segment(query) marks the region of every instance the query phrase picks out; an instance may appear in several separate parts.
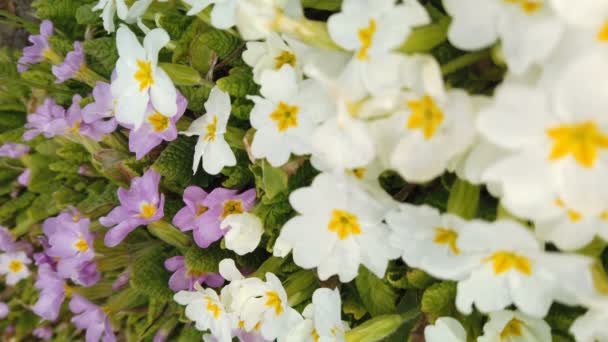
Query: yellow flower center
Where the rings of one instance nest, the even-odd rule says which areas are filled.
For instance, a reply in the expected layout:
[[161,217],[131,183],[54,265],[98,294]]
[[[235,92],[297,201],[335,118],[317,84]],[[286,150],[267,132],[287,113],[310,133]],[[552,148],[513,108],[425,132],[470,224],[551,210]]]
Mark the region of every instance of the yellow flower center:
[[566,124],[551,128],[546,131],[547,135],[553,140],[553,146],[549,158],[551,160],[558,160],[570,154],[574,157],[576,161],[584,167],[589,168],[593,166],[598,157],[598,150],[608,148],[608,136],[601,131],[594,122],[591,121],[578,124]]
[[601,42],[608,42],[608,21],[606,21],[601,27],[597,35],[597,39]]
[[155,113],[149,116],[148,119],[149,122],[152,126],[154,131],[156,132],[160,132],[164,131],[169,127],[170,119],[167,117],[158,112],[155,112]]
[[11,272],[16,273],[22,270],[24,266],[22,261],[17,260],[12,260],[9,264],[8,268]]
[[608,211],[605,211],[600,214],[600,219],[608,221]]
[[138,66],[138,69],[134,75],[134,77],[139,83],[139,91],[143,91],[150,86],[154,84],[154,80],[152,70],[152,66],[150,61],[143,61],[138,59],[136,62]]
[[205,213],[208,209],[208,207],[201,205],[197,205],[196,208],[196,215],[197,217],[200,216]]
[[555,200],[555,204],[559,207],[562,208],[567,209],[567,212],[568,215],[570,220],[573,222],[580,221],[578,220],[582,219],[582,214],[572,209],[568,209],[566,208],[565,203],[559,198]]
[[72,296],[74,292],[74,288],[66,284],[64,286],[64,291],[67,297],[71,297]]
[[265,304],[265,305],[269,307],[273,307],[277,316],[279,316],[283,311],[282,303],[280,298],[277,292],[275,291],[268,291],[267,293],[266,291],[267,300]]
[[270,118],[276,122],[278,127],[279,132],[283,132],[289,128],[298,126],[298,117],[299,107],[289,105],[283,102],[279,102],[275,111],[270,114]]
[[82,238],[80,238],[74,245],[75,248],[79,251],[84,253],[85,252],[89,250],[89,246],[86,241]]
[[283,65],[288,64],[292,66],[293,67],[295,67],[296,63],[296,58],[295,54],[291,53],[290,51],[284,50],[276,57],[275,58],[275,69],[280,69]]
[[72,221],[74,222],[78,222],[81,218],[81,214],[79,213],[74,214],[72,217]]
[[223,218],[227,217],[228,215],[235,214],[240,214],[244,212],[243,204],[241,200],[228,200],[224,202],[223,207],[223,212],[221,216]]
[[433,242],[440,244],[447,244],[452,252],[459,255],[460,251],[458,247],[457,244],[458,233],[450,228],[439,227],[435,227],[435,236]]
[[345,240],[347,238],[351,235],[357,235],[361,234],[361,228],[358,222],[357,216],[344,210],[334,209],[332,212],[332,216],[328,225],[328,231],[336,232],[341,240]]
[[206,309],[214,315],[212,316],[216,319],[218,319],[220,315],[221,311],[221,309],[218,304],[215,303],[211,297],[207,296],[206,296],[203,298],[207,300],[207,302]]
[[311,333],[311,335],[313,339],[314,342],[318,342],[320,338],[320,337],[316,329],[313,329]]
[[532,275],[532,269],[530,260],[524,256],[518,255],[512,252],[504,251],[499,251],[484,260],[486,262],[492,262],[494,271],[496,275],[498,275],[508,271],[513,268],[514,268],[521,273],[527,275]]
[[376,25],[376,21],[374,19],[370,19],[368,27],[363,28],[358,31],[358,37],[361,43],[361,47],[357,55],[357,59],[364,60],[369,58],[368,51],[371,46],[373,39],[373,37],[377,29]]
[[215,114],[212,121],[212,122],[207,125],[206,128],[206,133],[203,138],[204,140],[211,141],[215,141],[217,128],[218,118]]
[[361,179],[365,176],[366,168],[362,167],[360,168],[355,168],[351,170],[352,173],[356,178]]
[[81,126],[81,121],[79,120],[78,119],[70,129],[69,129],[70,131],[75,133],[79,131]]
[[149,220],[150,219],[155,215],[156,211],[156,207],[148,203],[144,203],[141,207],[140,215],[139,216],[141,217]]
[[500,338],[504,340],[512,336],[522,336],[522,324],[523,322],[515,318],[514,318],[509,321],[500,334]]
[[527,14],[532,14],[542,8],[543,4],[542,0],[504,0],[509,3],[518,5],[522,10],[524,12]]
[[412,112],[408,120],[407,125],[407,129],[421,129],[426,140],[431,139],[444,119],[444,114],[437,106],[432,97],[426,95],[418,101],[408,101],[407,105]]
[[245,327],[245,321],[243,320],[239,320],[238,324],[238,328],[240,329],[244,329]]

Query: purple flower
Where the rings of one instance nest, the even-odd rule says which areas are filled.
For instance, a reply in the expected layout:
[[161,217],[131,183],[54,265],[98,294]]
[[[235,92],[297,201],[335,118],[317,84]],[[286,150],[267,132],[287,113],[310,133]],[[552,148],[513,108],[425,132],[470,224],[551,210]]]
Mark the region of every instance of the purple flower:
[[77,41],[73,43],[74,50],[67,53],[67,54],[62,64],[56,65],[52,67],[52,71],[53,75],[57,78],[56,83],[61,83],[69,79],[74,78],[77,73],[85,66],[85,56],[82,45],[82,42]]
[[33,312],[44,319],[51,321],[55,321],[60,313],[61,306],[65,299],[66,293],[66,284],[64,278],[57,273],[50,264],[44,264],[38,267],[38,274],[35,286],[37,289],[41,290],[38,300],[32,308]]
[[28,64],[33,64],[40,63],[44,59],[47,52],[51,47],[48,40],[53,34],[53,26],[52,22],[48,20],[44,20],[40,25],[40,35],[30,35],[28,39],[33,45],[24,48],[22,57],[19,59],[17,67],[19,72],[25,72],[28,68]]
[[31,176],[31,170],[28,168],[27,168],[18,176],[17,181],[21,186],[26,187],[29,185]]
[[234,190],[222,188],[217,188],[208,194],[201,188],[194,186],[190,186],[184,192],[183,199],[187,206],[183,208],[173,217],[173,224],[183,231],[188,231],[193,230],[193,237],[198,246],[206,248],[212,243],[218,240],[224,235],[225,231],[220,228],[221,221],[228,215],[245,212],[249,210],[253,204],[256,198],[256,194],[255,189],[251,189],[239,194]]
[[131,270],[127,269],[120,274],[112,284],[112,290],[117,291],[121,289],[129,282],[130,278],[130,271]]
[[28,242],[22,241],[16,242],[12,234],[9,229],[5,227],[0,225],[0,250],[8,253],[11,252],[20,251],[18,250],[24,251],[29,255],[32,251],[32,247]]
[[85,106],[82,110],[83,121],[86,123],[96,127],[98,131],[107,134],[112,132],[117,128],[117,123],[114,117],[114,109],[115,103],[111,94],[110,84],[103,82],[97,82],[95,87],[92,92],[93,97],[95,101]]
[[53,331],[51,327],[47,326],[43,327],[36,328],[32,333],[33,335],[34,336],[42,340],[50,340],[53,334]]
[[174,272],[169,281],[169,285],[172,290],[176,292],[182,290],[193,291],[195,282],[201,284],[205,283],[211,287],[219,287],[224,284],[224,280],[218,273],[200,273],[189,270],[185,264],[184,260],[185,260],[184,256],[176,256],[166,260],[164,265],[167,270]]
[[178,134],[177,129],[175,124],[184,113],[187,106],[187,99],[177,90],[177,114],[170,118],[163,115],[154,109],[151,103],[148,106],[145,116],[145,121],[137,130],[131,129],[129,136],[129,150],[136,153],[136,159],[140,159],[146,155],[149,151],[160,144],[164,141],[171,141],[176,139]]
[[42,105],[37,108],[36,112],[27,116],[27,121],[25,128],[29,129],[23,136],[23,140],[29,141],[40,134],[44,134],[45,137],[50,138],[58,134],[64,134],[70,127],[70,126],[67,120],[64,108],[56,104],[54,100],[50,98],[47,98]]
[[18,158],[28,153],[30,149],[29,146],[17,143],[7,143],[0,146],[0,157],[17,158]]
[[170,332],[165,329],[162,328],[158,330],[153,339],[153,342],[165,342]]
[[100,307],[88,301],[78,294],[75,294],[69,304],[70,311],[76,315],[71,320],[78,329],[86,329],[86,342],[96,342],[101,339],[104,342],[115,342],[116,340],[112,327],[107,316]]
[[105,234],[105,244],[110,247],[116,246],[132,231],[139,226],[160,220],[164,215],[164,195],[159,193],[158,189],[161,176],[150,168],[142,177],[137,177],[133,179],[129,191],[121,187],[118,191],[118,197],[121,205],[115,208],[106,216],[99,219],[100,223],[107,227],[113,227]]
[[0,302],[0,319],[3,319],[9,315],[10,310],[7,304],[3,302]]
[[80,95],[74,95],[71,106],[67,109],[66,119],[72,130],[90,138],[96,141],[100,141],[105,134],[112,132],[115,128],[116,124],[109,121],[100,120],[88,123],[83,119],[83,111],[80,106],[80,102],[82,99]]

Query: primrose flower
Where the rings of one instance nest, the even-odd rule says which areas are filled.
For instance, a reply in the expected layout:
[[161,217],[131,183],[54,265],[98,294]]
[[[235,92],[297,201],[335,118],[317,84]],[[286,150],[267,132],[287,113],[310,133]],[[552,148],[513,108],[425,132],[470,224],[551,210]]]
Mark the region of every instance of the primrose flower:
[[78,294],[75,294],[69,304],[70,311],[76,315],[71,318],[71,322],[79,329],[86,329],[86,341],[89,342],[99,341],[108,342],[115,342],[116,338],[109,320],[108,316],[103,312],[102,308],[90,302]]
[[66,283],[63,277],[56,272],[50,264],[43,264],[39,266],[35,287],[40,290],[39,298],[32,308],[32,311],[37,315],[48,321],[55,321],[60,313],[61,306],[65,299],[66,295]]
[[230,214],[223,219],[220,226],[224,230],[228,230],[224,238],[226,248],[233,251],[239,255],[244,255],[254,251],[259,244],[264,231],[262,222],[259,217],[253,214],[245,212],[238,214]]
[[10,312],[9,306],[4,302],[0,302],[0,319],[3,319],[7,317]]
[[136,153],[136,159],[141,159],[151,150],[160,144],[164,141],[171,141],[176,139],[178,134],[175,124],[179,120],[186,110],[187,102],[186,98],[181,95],[178,90],[177,95],[177,114],[172,117],[168,117],[155,110],[155,109],[150,103],[146,111],[144,123],[137,129],[131,129],[129,136],[129,150]]
[[25,47],[23,50],[23,56],[18,61],[17,68],[19,72],[23,72],[27,70],[29,64],[36,64],[41,62],[46,59],[52,59],[55,63],[59,58],[53,51],[49,43],[49,38],[53,36],[53,25],[51,21],[47,20],[43,20],[40,25],[40,35],[30,35],[28,39],[33,45]]
[[90,138],[96,141],[100,141],[104,135],[114,130],[115,128],[115,122],[99,120],[88,123],[84,120],[82,109],[80,106],[80,102],[82,99],[80,95],[77,94],[73,96],[71,105],[66,112],[66,120],[69,127],[71,127],[65,132],[74,132]]
[[325,339],[338,342],[345,341],[345,331],[348,330],[348,325],[341,318],[341,312],[342,308],[340,294],[337,289],[319,288],[313,293],[312,300],[312,304],[310,304],[304,309],[303,314],[304,319],[290,331],[285,341],[290,342],[326,340]]
[[206,113],[192,122],[188,130],[180,133],[189,136],[200,136],[195,147],[195,152],[193,160],[193,172],[195,174],[201,161],[204,171],[213,175],[217,174],[226,166],[236,166],[236,158],[234,153],[224,138],[226,132],[226,128],[231,111],[231,107],[229,95],[221,91],[218,87],[213,87],[208,98],[204,105]]
[[112,227],[106,234],[104,241],[107,246],[113,247],[119,244],[132,231],[139,226],[160,220],[164,214],[164,195],[159,193],[160,174],[149,168],[142,177],[133,178],[130,189],[118,188],[118,196],[121,206],[115,207],[107,216],[99,218],[99,222],[106,227]]
[[12,286],[17,284],[21,280],[30,276],[30,272],[26,265],[31,263],[31,261],[27,256],[25,252],[21,251],[15,251],[2,254],[0,254],[0,274],[5,275],[6,277],[6,284]]
[[584,304],[589,309],[584,314],[578,317],[570,327],[570,332],[574,336],[576,341],[583,342],[590,342],[603,341],[608,339],[608,327],[605,322],[608,318],[608,300],[604,297],[594,297],[586,300]]
[[484,325],[483,330],[484,334],[477,339],[478,342],[491,342],[498,341],[521,342],[552,342],[551,328],[544,320],[535,318],[518,311],[501,310],[489,313],[490,318],[488,322]]
[[150,101],[158,112],[167,117],[174,117],[177,113],[176,90],[171,80],[164,70],[158,66],[158,53],[170,40],[169,36],[166,31],[160,28],[154,29],[147,33],[142,46],[135,35],[128,27],[123,25],[117,30],[117,46],[119,57],[116,66],[116,79],[112,81],[111,88],[112,95],[116,103],[115,112],[117,121],[122,124],[133,125],[136,130],[145,122],[146,109]]
[[32,252],[32,246],[28,243],[24,241],[16,241],[13,235],[9,229],[5,227],[0,225],[0,250],[6,252],[13,252],[22,250],[28,253],[28,254]]
[[212,192],[208,194],[203,190],[195,186],[189,186],[184,192],[183,198],[186,206],[179,211],[173,219],[173,224],[181,230],[186,231],[192,230],[194,239],[197,245],[202,248],[206,248],[212,243],[222,238],[226,232],[220,227],[222,221],[231,214],[241,214],[249,210],[252,206],[256,198],[256,193],[254,188],[238,194],[236,190],[232,190],[221,188],[215,188]]
[[436,320],[434,324],[426,326],[424,332],[425,342],[466,342],[467,340],[466,331],[459,321],[451,317],[441,317]]
[[104,134],[108,134],[114,131],[117,127],[117,123],[114,117],[115,103],[111,93],[111,85],[104,82],[97,82],[92,92],[94,102],[87,104],[82,110],[82,116],[83,122],[97,128],[96,131]]
[[14,158],[18,158],[26,154],[30,151],[30,147],[29,146],[17,143],[6,143],[0,146],[0,157]]
[[46,138],[50,138],[56,135],[64,134],[70,127],[70,126],[66,119],[65,109],[57,104],[52,98],[46,98],[42,105],[38,106],[33,114],[28,114],[25,126],[28,130],[24,134],[22,139],[26,141],[31,140],[39,134],[43,134]]
[[31,169],[27,168],[18,176],[17,180],[19,184],[24,187],[25,187],[29,186],[31,175]]
[[86,67],[85,60],[85,54],[83,49],[82,42],[76,41],[73,46],[74,46],[74,50],[67,53],[65,58],[62,63],[58,65],[54,65],[52,68],[52,72],[56,79],[56,83],[62,83],[69,79],[75,78],[82,69],[84,67]]
[[214,27],[222,29],[226,29],[235,25],[236,19],[236,10],[239,0],[184,0],[183,2],[187,4],[191,7],[187,13],[187,15],[195,15],[197,14],[209,6],[213,4],[213,8],[211,12],[211,22]]
[[51,327],[49,326],[43,326],[45,327],[40,327],[35,329],[32,331],[32,335],[42,340],[46,341],[51,339],[53,335],[53,331]]
[[93,11],[103,10],[100,16],[103,20],[103,25],[105,30],[110,33],[115,31],[114,16],[116,13],[120,19],[126,19],[128,11],[128,8],[124,0],[99,0],[97,4],[92,8],[92,12]]
[[360,265],[363,265],[379,277],[383,277],[389,260],[397,257],[400,252],[389,245],[389,228],[383,222],[387,209],[373,197],[360,188],[352,179],[322,172],[314,180],[311,186],[298,189],[291,193],[289,199],[291,205],[299,214],[287,222],[283,227],[279,237],[293,247],[293,260],[299,266],[306,269],[316,268],[320,279],[324,280],[337,273],[341,282],[348,282],[356,277]]
[[234,315],[226,310],[217,293],[212,289],[203,289],[198,287],[196,291],[180,291],[174,295],[174,300],[181,305],[186,305],[185,313],[187,317],[195,322],[197,329],[202,331],[209,330],[213,336],[220,342],[228,342],[232,341],[232,330]]
[[193,291],[196,283],[201,285],[204,283],[211,287],[221,287],[225,281],[218,273],[202,273],[194,271],[188,269],[184,261],[186,257],[182,256],[176,256],[165,260],[164,265],[168,271],[174,272],[169,281],[169,286],[174,292],[185,290]]

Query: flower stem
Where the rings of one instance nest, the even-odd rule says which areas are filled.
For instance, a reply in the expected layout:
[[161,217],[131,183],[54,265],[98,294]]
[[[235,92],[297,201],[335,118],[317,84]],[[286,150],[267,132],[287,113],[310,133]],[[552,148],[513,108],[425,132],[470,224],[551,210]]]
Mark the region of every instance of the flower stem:
[[480,187],[458,178],[452,186],[449,197],[447,207],[447,212],[458,215],[465,219],[470,219],[474,218],[478,211],[480,192]]
[[458,57],[448,62],[441,67],[442,74],[445,76],[477,62],[481,60],[490,56],[490,51],[486,49],[480,51],[472,52]]

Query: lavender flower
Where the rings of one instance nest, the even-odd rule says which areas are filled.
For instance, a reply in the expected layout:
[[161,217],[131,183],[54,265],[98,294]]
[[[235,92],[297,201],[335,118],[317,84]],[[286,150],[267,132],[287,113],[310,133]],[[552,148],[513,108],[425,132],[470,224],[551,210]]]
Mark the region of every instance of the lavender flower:
[[15,252],[20,250],[25,252],[29,255],[32,251],[32,247],[28,242],[22,241],[16,242],[12,234],[9,229],[5,227],[0,225],[0,250],[7,252]]
[[40,327],[35,329],[32,333],[32,335],[42,340],[46,341],[51,339],[53,334],[53,331],[51,327],[47,326],[43,327]]
[[17,158],[18,158],[28,153],[30,149],[29,146],[17,143],[7,143],[0,146],[0,157]]
[[86,342],[96,342],[101,339],[104,342],[115,342],[116,340],[112,327],[107,316],[100,307],[88,301],[78,294],[75,294],[69,304],[70,311],[76,315],[71,320],[78,329],[86,329]]
[[66,284],[63,278],[53,269],[52,265],[46,263],[38,267],[38,274],[35,286],[37,289],[41,290],[38,300],[32,308],[33,312],[44,319],[51,321],[55,321],[60,313],[61,306],[65,299],[66,295]]
[[176,139],[178,134],[177,129],[175,124],[184,113],[187,106],[187,100],[178,90],[176,103],[177,105],[177,114],[170,118],[163,115],[154,109],[151,103],[148,106],[145,116],[144,122],[137,130],[131,129],[129,137],[129,150],[136,153],[136,159],[140,159],[146,155],[149,151],[160,144],[164,141],[171,141]]
[[17,181],[21,186],[26,187],[29,185],[31,176],[31,170],[28,168],[27,168],[18,176]]
[[83,121],[88,124],[98,127],[98,131],[102,132],[106,134],[113,132],[117,128],[117,123],[114,117],[114,109],[115,103],[111,93],[110,84],[103,82],[97,82],[92,92],[93,97],[95,101],[85,106],[82,110]]
[[10,311],[10,310],[7,304],[3,302],[0,302],[0,319],[3,319],[7,317]]
[[130,271],[131,270],[127,269],[120,274],[112,284],[112,290],[117,291],[121,289],[129,282],[130,278]]
[[80,106],[80,102],[82,99],[80,95],[73,95],[72,104],[67,111],[66,119],[71,128],[72,131],[77,132],[96,141],[100,141],[104,135],[111,132],[116,128],[116,124],[109,121],[99,120],[88,123],[83,119],[83,111]]
[[142,177],[133,178],[129,191],[121,187],[118,191],[118,195],[121,205],[115,208],[106,216],[99,219],[100,223],[107,227],[113,227],[106,233],[105,240],[105,244],[110,247],[116,246],[132,231],[138,226],[143,225],[160,220],[164,214],[164,195],[159,193],[158,189],[161,176],[150,168]]
[[23,56],[19,59],[17,67],[19,72],[23,72],[27,70],[29,64],[34,64],[39,63],[44,60],[51,50],[51,48],[48,40],[53,34],[53,26],[52,22],[48,20],[44,20],[40,25],[40,35],[30,35],[28,39],[33,45],[23,48]]
[[56,104],[54,100],[50,98],[47,98],[42,105],[37,108],[36,112],[27,116],[27,121],[25,128],[29,129],[23,136],[23,140],[28,141],[42,133],[47,139],[59,134],[64,134],[70,127],[70,126],[67,120],[64,108]]
[[224,280],[218,273],[205,273],[195,272],[187,268],[184,261],[185,260],[184,256],[176,256],[166,260],[164,265],[167,270],[174,272],[169,281],[169,285],[172,290],[176,292],[183,290],[194,291],[194,284],[197,283],[201,284],[205,283],[211,287],[219,287],[224,284]]
[[67,54],[62,64],[56,65],[52,67],[52,71],[53,75],[57,78],[56,83],[61,83],[69,79],[73,78],[82,70],[85,65],[85,56],[82,44],[82,42],[77,41],[73,43],[74,50],[67,53]]
[[201,188],[194,186],[189,186],[184,192],[183,199],[186,204],[173,218],[173,224],[183,231],[188,231],[192,230],[194,239],[197,245],[203,248],[207,248],[212,243],[220,239],[224,235],[226,231],[220,228],[221,221],[228,215],[233,214],[242,213],[249,210],[255,201],[256,195],[255,189],[251,189],[239,194],[234,190],[222,188],[217,188],[208,194]]

